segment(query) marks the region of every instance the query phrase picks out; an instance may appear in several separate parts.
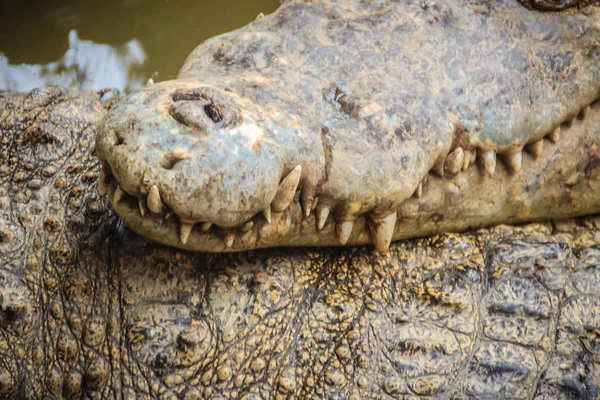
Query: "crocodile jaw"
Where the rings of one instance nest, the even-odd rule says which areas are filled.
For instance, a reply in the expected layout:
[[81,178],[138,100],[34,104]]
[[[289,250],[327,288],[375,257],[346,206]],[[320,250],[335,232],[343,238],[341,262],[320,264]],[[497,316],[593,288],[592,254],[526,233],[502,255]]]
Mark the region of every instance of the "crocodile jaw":
[[[307,51],[285,54],[271,62],[279,71],[254,61],[276,46],[288,49],[318,40],[327,50],[338,39],[335,22],[328,19],[333,7],[328,4],[299,4],[290,0],[274,14],[238,31],[208,41],[193,52],[180,73],[181,80],[164,85],[207,85],[223,92],[227,89],[263,107],[243,114],[256,122],[262,115],[283,114],[279,121],[261,125],[262,132],[275,143],[276,163],[265,157],[249,157],[261,171],[249,186],[239,173],[244,169],[227,166],[221,171],[233,177],[225,184],[219,181],[217,194],[205,192],[204,183],[188,185],[195,196],[184,195],[185,185],[156,184],[156,177],[132,174],[129,167],[139,161],[147,168],[146,160],[128,153],[107,157],[114,144],[102,142],[102,132],[97,146],[106,171],[102,184],[124,221],[137,232],[165,243],[194,250],[225,251],[284,245],[335,245],[373,242],[379,251],[385,251],[391,240],[502,222],[544,217],[542,210],[533,210],[538,193],[507,196],[505,192],[534,177],[527,154],[542,159],[550,144],[559,140],[561,124],[587,112],[591,103],[600,97],[598,58],[598,12],[559,18],[525,11],[507,0],[489,5],[495,17],[478,26],[480,8],[462,10],[466,16],[460,25],[420,24],[408,19],[401,27],[431,29],[427,35],[410,36],[420,48],[441,51],[450,48],[449,54],[458,57],[454,64],[436,58],[429,70],[398,75],[396,89],[377,97],[360,90],[382,72],[376,69],[342,85],[344,75],[327,76],[326,71],[310,75],[315,63],[301,63]],[[467,54],[462,60],[459,50],[422,38],[439,38],[443,44],[448,31],[470,28],[486,42],[480,48],[469,40],[461,50]],[[408,67],[418,65],[436,52],[418,51],[406,45],[388,53],[400,58],[409,57]],[[304,16],[305,30],[293,38],[278,36],[277,27]],[[553,217],[578,213],[587,206],[576,206],[571,209],[558,207]],[[300,135],[277,135],[281,120],[285,128],[299,126]],[[120,203],[130,195],[134,197],[132,212],[119,211]],[[558,37],[547,37],[547,26],[565,25]],[[153,117],[133,109],[134,120],[144,123]],[[493,175],[494,189],[478,186],[487,175]],[[373,8],[360,2],[358,13],[366,19]],[[584,147],[593,133],[574,131]],[[298,104],[287,94],[292,88],[296,92],[306,89]],[[476,187],[496,195],[485,199],[468,189]],[[443,16],[457,5],[443,5],[432,10]],[[526,32],[505,30],[508,25],[523,26]],[[413,18],[418,22],[430,21],[420,12]],[[195,178],[194,172],[181,175],[179,181]],[[272,80],[269,74],[283,71],[290,72]],[[303,78],[309,76],[318,80],[303,86]],[[137,137],[132,137],[132,148],[141,147]],[[376,10],[398,18],[391,9]],[[277,111],[279,103],[288,105],[286,112]],[[159,90],[163,86],[155,84],[147,93]],[[173,215],[169,233],[163,230]],[[460,206],[453,207],[455,197],[461,199]],[[396,74],[397,63],[388,65]],[[307,32],[320,32],[314,39]],[[514,201],[528,196],[530,201]],[[352,9],[346,17],[355,18]],[[230,62],[237,57],[244,63]]]

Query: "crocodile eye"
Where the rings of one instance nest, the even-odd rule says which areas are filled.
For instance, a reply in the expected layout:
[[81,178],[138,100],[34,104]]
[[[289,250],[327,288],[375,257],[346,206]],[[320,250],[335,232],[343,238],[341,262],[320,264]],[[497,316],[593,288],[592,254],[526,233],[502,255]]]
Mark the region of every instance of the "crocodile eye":
[[211,103],[204,106],[204,110],[206,114],[214,123],[218,123],[222,121],[223,117],[224,111],[222,107],[217,105],[213,102],[211,100]]

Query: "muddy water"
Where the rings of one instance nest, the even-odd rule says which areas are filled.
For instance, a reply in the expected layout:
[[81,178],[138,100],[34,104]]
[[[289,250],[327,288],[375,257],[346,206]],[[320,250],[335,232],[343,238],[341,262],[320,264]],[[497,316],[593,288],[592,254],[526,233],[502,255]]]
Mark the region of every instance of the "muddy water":
[[173,78],[189,53],[205,39],[242,26],[253,20],[260,12],[271,13],[280,4],[277,0],[86,0],[19,0],[0,2],[0,89],[28,90],[34,87],[55,84],[96,89],[104,87],[114,87],[123,90],[143,84],[151,77],[156,81]]

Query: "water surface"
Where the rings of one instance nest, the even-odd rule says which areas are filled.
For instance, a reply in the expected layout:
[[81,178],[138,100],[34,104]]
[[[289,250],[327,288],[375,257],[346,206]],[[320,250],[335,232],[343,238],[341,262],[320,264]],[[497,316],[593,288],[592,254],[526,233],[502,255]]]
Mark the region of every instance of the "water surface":
[[[3,20],[0,26],[0,89],[27,90],[33,87],[52,83],[86,88],[113,87],[124,89],[138,86],[151,77],[156,81],[174,78],[189,53],[199,44],[208,38],[240,27],[250,22],[261,12],[266,14],[274,11],[279,4],[279,0],[221,0],[217,1],[195,0],[18,0],[1,2],[0,11]],[[30,64],[36,67],[14,67],[22,64]]]

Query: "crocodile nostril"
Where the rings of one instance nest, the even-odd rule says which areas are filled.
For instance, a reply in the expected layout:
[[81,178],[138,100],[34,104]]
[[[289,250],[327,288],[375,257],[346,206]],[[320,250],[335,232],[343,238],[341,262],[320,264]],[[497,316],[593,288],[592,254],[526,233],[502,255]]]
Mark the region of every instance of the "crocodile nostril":
[[124,144],[124,140],[122,136],[121,136],[117,131],[115,135],[116,137],[116,141],[114,142],[114,146],[119,146]]
[[204,110],[206,114],[214,123],[218,123],[222,121],[224,112],[222,107],[218,105],[211,101],[211,103],[204,106]]

